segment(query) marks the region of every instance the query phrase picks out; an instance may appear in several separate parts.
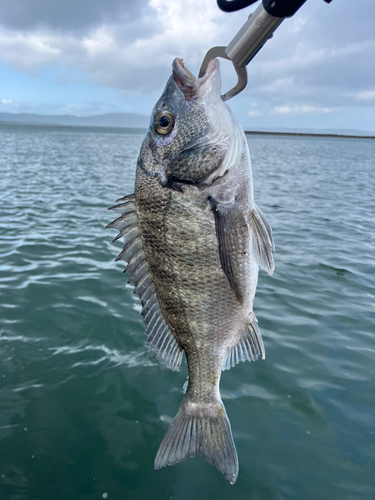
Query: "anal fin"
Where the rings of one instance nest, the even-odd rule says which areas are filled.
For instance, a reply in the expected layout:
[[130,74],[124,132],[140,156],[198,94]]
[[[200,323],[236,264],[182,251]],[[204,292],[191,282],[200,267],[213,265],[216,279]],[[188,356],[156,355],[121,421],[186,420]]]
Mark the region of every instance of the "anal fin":
[[265,351],[262,337],[255,318],[248,326],[247,330],[240,340],[225,357],[222,364],[222,370],[228,370],[240,362],[251,361],[255,361],[261,355],[262,359],[265,359]]

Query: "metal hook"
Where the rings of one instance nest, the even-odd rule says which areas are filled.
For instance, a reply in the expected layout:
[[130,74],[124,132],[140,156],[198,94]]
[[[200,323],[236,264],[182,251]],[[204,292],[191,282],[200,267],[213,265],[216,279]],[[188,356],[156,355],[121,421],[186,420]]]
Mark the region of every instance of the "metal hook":
[[[238,77],[238,81],[236,85],[230,90],[223,95],[222,94],[222,99],[226,101],[238,94],[246,87],[248,79],[247,78],[247,72],[246,67],[242,67],[237,64],[233,61],[231,61],[233,65]],[[203,77],[205,75],[209,61],[217,57],[221,57],[226,59],[231,60],[225,51],[227,47],[221,46],[210,48],[210,50],[207,53],[202,63],[199,73],[199,77]]]
[[[238,81],[235,87],[222,96],[223,100],[225,101],[233,97],[242,91],[247,86],[247,74],[246,67],[253,58],[268,40],[272,37],[274,32],[286,18],[294,15],[306,0],[263,0],[227,47],[215,47],[209,50],[206,55],[200,68],[199,77],[204,76],[210,60],[216,57],[222,57],[231,61],[238,76]],[[219,7],[227,11],[237,10],[254,3],[255,0],[217,0]],[[324,0],[328,3],[332,0]]]

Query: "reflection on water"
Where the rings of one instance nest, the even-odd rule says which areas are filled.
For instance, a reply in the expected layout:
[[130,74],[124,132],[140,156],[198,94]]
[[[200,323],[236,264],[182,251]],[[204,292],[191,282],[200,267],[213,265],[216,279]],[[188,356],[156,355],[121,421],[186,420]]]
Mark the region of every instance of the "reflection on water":
[[110,498],[229,498],[229,494],[241,499],[269,500],[373,500],[375,496],[375,399],[373,387],[375,372],[374,322],[375,318],[375,231],[374,226],[375,142],[349,139],[326,139],[248,136],[252,154],[256,200],[269,219],[274,230],[276,271],[272,278],[261,272],[254,308],[266,343],[266,362],[241,363],[222,375],[222,394],[231,421],[240,460],[240,475],[233,487],[200,457],[157,472],[153,470],[154,455],[179,405],[186,376],[186,364],[174,374],[147,347],[138,303],[121,272],[123,265],[113,262],[122,243],[110,243],[110,235],[102,230],[111,218],[106,209],[119,197],[133,191],[136,160],[142,136],[119,130],[74,128],[5,126],[0,128],[0,401],[0,498],[41,500]]

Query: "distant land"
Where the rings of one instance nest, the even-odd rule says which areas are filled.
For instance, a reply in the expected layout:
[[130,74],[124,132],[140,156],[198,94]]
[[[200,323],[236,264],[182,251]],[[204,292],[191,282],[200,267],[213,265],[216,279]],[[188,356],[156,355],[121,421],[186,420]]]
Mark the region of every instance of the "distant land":
[[[148,127],[150,118],[147,116],[129,113],[111,113],[99,115],[83,117],[79,117],[71,115],[44,115],[25,113],[10,113],[0,112],[0,124],[40,125],[63,126],[80,126],[103,127],[128,128],[138,128],[145,129]],[[249,127],[244,127],[246,133],[251,134],[301,135],[358,137],[375,138],[375,132],[358,130],[338,129],[302,129],[280,128],[261,128],[254,130],[250,130]]]
[[37,125],[42,125],[84,126],[105,127],[143,128],[148,128],[150,118],[146,116],[129,113],[112,113],[100,115],[84,117],[79,117],[71,115],[43,115],[24,113],[10,113],[0,112],[0,123],[11,123]]
[[255,131],[245,130],[245,134],[252,135],[266,135],[289,136],[301,136],[316,137],[349,138],[375,139],[375,132],[368,132],[356,130],[338,130],[326,129],[328,130],[313,129],[309,131],[302,131],[305,129],[302,129],[296,132],[293,128],[293,131],[285,130],[281,131],[269,130],[267,131],[263,130],[259,130]]

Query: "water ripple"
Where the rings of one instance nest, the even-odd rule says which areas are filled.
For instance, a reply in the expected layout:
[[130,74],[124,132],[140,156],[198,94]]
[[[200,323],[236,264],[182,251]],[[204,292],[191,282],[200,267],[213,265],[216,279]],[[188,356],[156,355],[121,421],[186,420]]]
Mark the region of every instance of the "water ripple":
[[[148,353],[144,351],[136,351],[124,354],[116,349],[111,349],[104,345],[83,345],[69,346],[65,345],[63,346],[47,348],[51,351],[53,356],[59,355],[70,356],[74,354],[89,353],[85,357],[84,361],[77,361],[72,364],[72,368],[80,366],[94,366],[103,362],[103,361],[107,361],[116,366],[124,365],[128,367],[151,366],[156,365],[147,358]],[[91,354],[102,353],[105,355],[91,360],[86,359]]]
[[[110,498],[132,497],[135,491],[140,498],[189,498],[209,496],[224,500],[230,496],[214,468],[197,459],[154,473],[152,466],[153,456],[179,404],[186,375],[185,360],[179,372],[172,372],[147,348],[140,306],[121,272],[124,267],[113,262],[121,247],[103,229],[110,219],[107,209],[119,196],[133,192],[135,170],[142,134],[113,130],[76,128],[4,126],[0,128],[0,361],[0,472],[0,497],[33,499],[100,498],[104,490]],[[248,136],[253,164],[255,199],[271,223],[276,246],[274,277],[261,272],[254,306],[266,347],[266,361],[240,364],[222,375],[222,392],[235,435],[242,470],[236,488],[238,499],[307,500],[375,499],[375,486],[371,466],[375,460],[374,414],[375,347],[374,338],[375,312],[375,141]]]

